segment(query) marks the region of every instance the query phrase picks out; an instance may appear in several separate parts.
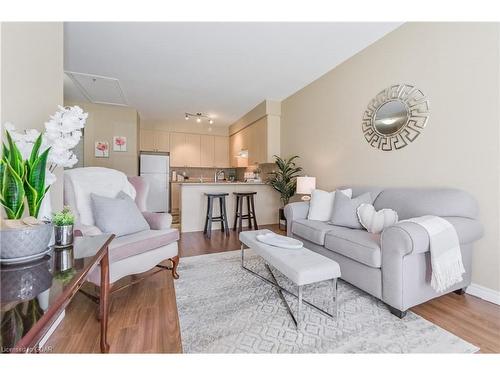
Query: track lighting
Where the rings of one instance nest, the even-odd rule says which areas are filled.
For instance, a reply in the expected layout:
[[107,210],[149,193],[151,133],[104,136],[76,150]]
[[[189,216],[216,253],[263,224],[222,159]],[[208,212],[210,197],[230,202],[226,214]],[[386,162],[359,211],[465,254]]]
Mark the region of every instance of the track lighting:
[[214,124],[214,120],[208,115],[201,112],[197,112],[196,114],[188,113],[186,111],[185,116],[185,120],[189,120],[192,118],[194,118],[197,123],[201,123],[204,120],[208,120],[208,122],[211,126],[212,125]]

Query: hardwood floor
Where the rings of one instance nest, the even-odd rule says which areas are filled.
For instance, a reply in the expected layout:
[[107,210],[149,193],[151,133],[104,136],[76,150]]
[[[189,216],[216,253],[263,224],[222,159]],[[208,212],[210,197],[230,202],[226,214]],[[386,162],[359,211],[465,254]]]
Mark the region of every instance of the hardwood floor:
[[[109,339],[111,353],[182,353],[182,348],[175,297],[174,282],[169,271],[158,273],[142,282],[111,295],[110,302]],[[462,296],[452,293],[428,302],[412,309],[415,313],[479,347],[482,353],[500,353],[500,307],[467,294]],[[55,353],[99,353],[99,324],[95,317],[96,305],[84,296],[79,293],[66,311],[66,317],[46,344],[52,347]],[[206,239],[201,232],[183,234],[179,242],[179,255],[185,257],[239,249],[240,246],[236,232],[231,231],[231,235],[227,238],[218,231],[213,231],[211,240]],[[281,233],[276,226],[261,226]]]

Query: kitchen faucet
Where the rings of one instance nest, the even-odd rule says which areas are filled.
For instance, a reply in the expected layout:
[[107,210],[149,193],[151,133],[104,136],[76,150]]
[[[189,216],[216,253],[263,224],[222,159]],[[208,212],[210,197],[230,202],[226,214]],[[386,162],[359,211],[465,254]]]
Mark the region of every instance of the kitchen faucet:
[[220,173],[225,171],[221,170],[223,169],[219,170],[216,169],[215,172],[214,178],[214,182],[218,182],[218,178]]

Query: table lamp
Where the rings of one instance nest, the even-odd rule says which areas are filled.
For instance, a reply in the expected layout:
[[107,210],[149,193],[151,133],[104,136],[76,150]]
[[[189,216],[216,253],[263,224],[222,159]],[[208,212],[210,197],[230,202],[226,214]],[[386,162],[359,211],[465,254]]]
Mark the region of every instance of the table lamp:
[[304,201],[308,201],[312,198],[310,196],[312,192],[316,187],[316,179],[317,178],[313,177],[303,176],[305,177],[297,177],[296,193],[299,194],[303,194],[302,198],[300,198]]

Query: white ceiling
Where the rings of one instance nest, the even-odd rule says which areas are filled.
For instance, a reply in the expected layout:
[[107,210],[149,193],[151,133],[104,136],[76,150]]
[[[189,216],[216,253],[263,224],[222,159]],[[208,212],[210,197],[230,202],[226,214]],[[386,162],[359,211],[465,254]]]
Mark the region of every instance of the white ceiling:
[[[83,23],[67,22],[65,26],[65,70],[118,78],[128,104],[137,109],[143,121],[162,121],[173,124],[183,120],[185,112],[204,112],[213,116],[217,125],[229,125],[264,99],[282,100],[316,79],[397,27],[401,23],[111,23]],[[65,98],[71,100],[83,100],[83,96],[66,79]]]

